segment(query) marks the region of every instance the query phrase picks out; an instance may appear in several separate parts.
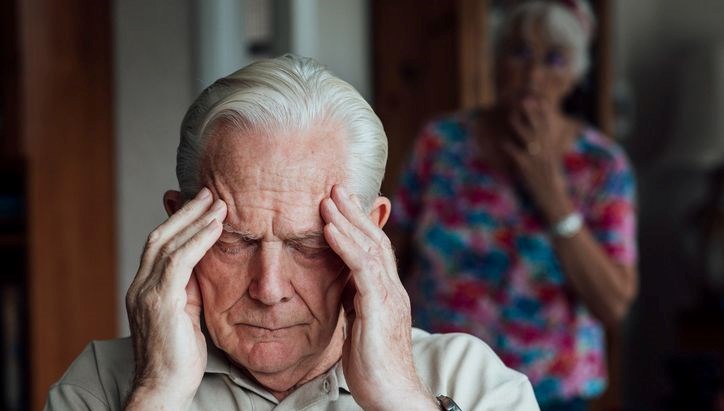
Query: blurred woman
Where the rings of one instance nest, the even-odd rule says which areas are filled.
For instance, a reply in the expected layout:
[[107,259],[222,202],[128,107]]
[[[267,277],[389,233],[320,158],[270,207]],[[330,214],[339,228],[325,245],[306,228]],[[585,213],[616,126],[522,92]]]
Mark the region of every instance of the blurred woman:
[[634,178],[624,151],[597,129],[565,114],[561,104],[588,69],[587,50],[594,25],[594,17],[585,2],[571,1],[527,1],[515,7],[503,23],[496,51],[497,104],[490,109],[466,111],[432,121],[420,134],[397,194],[393,214],[399,230],[393,234],[412,302],[415,325],[435,332],[461,331],[477,335],[490,344],[508,365],[529,375],[543,410],[584,410],[588,399],[599,396],[606,388],[604,325],[615,325],[624,317],[637,291],[635,231]]

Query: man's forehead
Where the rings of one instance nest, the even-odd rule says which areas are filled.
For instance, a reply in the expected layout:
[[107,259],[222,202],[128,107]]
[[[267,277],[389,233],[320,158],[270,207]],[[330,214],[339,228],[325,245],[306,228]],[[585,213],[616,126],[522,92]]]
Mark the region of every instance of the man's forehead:
[[216,174],[223,173],[227,178],[234,177],[253,183],[261,178],[268,181],[286,179],[290,176],[296,176],[311,182],[325,176],[336,177],[344,170],[344,161],[345,157],[344,140],[339,129],[330,127],[314,127],[309,130],[292,130],[276,132],[272,134],[252,132],[243,133],[226,128],[210,136],[205,151],[203,166],[206,172]]
[[345,175],[343,141],[339,135],[329,134],[331,130],[311,130],[305,134],[279,135],[272,136],[260,135],[239,135],[232,132],[214,136],[209,141],[203,163],[203,180],[229,207],[227,218],[228,230],[252,233],[264,229],[269,220],[263,216],[274,215],[274,233],[292,236],[321,230],[322,223],[319,213],[319,205],[322,199],[328,196],[333,185],[344,182]]
[[312,161],[307,161],[303,164],[279,161],[275,163],[251,163],[241,164],[237,162],[229,163],[218,162],[210,167],[208,176],[215,181],[222,181],[233,188],[236,193],[253,193],[264,191],[297,194],[312,192],[329,191],[334,184],[341,183],[344,176],[340,166],[325,164],[316,164]]
[[220,192],[220,197],[227,202],[229,209],[224,225],[225,233],[236,234],[250,238],[261,238],[270,235],[287,240],[299,240],[321,236],[324,224],[319,212],[319,205],[325,194],[303,193],[296,195],[274,193],[268,196],[255,194],[246,195],[237,193],[229,195]]

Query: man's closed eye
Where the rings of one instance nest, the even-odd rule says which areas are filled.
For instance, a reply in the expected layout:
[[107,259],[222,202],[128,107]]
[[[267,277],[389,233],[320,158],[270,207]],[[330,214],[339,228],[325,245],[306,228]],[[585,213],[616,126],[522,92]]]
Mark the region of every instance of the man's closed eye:
[[221,251],[226,254],[233,255],[237,255],[246,252],[251,252],[258,246],[258,242],[254,240],[234,239],[219,239],[216,243],[216,247]]
[[303,258],[312,260],[322,258],[328,255],[331,250],[329,246],[325,245],[317,245],[315,246],[299,244],[293,244],[289,246],[293,251]]

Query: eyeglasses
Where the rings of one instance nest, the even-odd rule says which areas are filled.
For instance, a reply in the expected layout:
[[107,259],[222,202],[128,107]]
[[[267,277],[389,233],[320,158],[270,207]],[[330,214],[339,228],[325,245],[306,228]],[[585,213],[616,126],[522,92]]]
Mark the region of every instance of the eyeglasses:
[[537,55],[536,54],[532,47],[525,45],[515,45],[510,48],[506,54],[514,63],[527,64],[535,62],[541,63],[545,68],[558,71],[567,68],[569,60],[565,52],[558,48],[553,48],[545,51],[544,53]]

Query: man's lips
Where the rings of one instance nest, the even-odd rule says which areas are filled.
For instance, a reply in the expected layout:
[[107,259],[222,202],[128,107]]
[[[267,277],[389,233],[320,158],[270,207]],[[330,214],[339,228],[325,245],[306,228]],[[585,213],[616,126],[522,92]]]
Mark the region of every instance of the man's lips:
[[306,325],[305,323],[297,323],[289,325],[277,326],[262,325],[258,325],[246,323],[239,323],[238,326],[241,326],[247,330],[247,332],[254,336],[267,336],[282,335],[288,332],[292,331],[296,328]]

